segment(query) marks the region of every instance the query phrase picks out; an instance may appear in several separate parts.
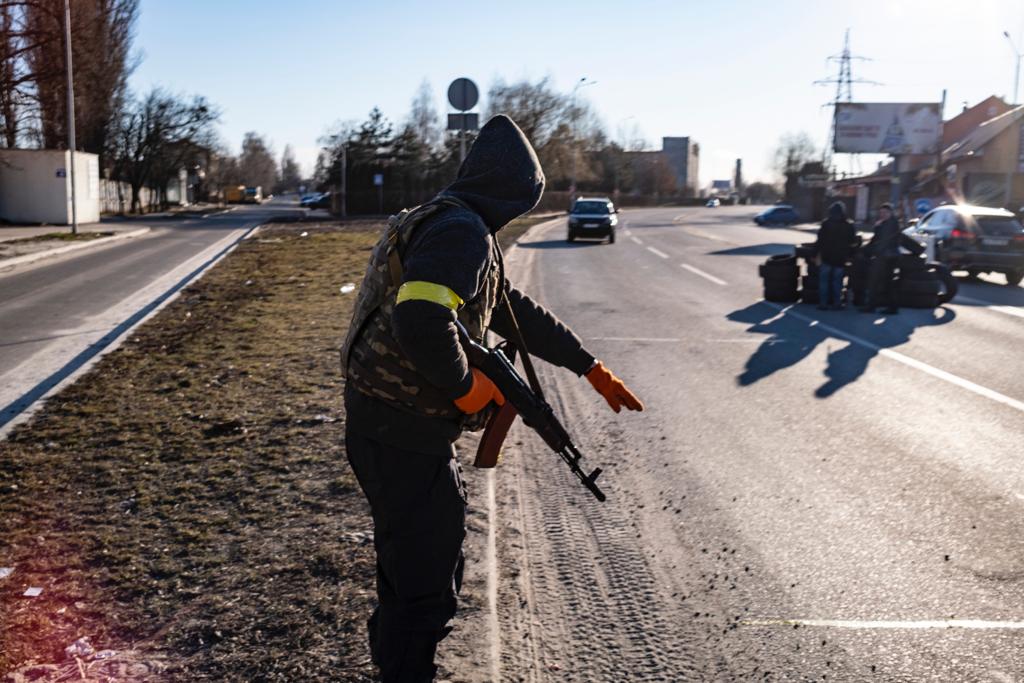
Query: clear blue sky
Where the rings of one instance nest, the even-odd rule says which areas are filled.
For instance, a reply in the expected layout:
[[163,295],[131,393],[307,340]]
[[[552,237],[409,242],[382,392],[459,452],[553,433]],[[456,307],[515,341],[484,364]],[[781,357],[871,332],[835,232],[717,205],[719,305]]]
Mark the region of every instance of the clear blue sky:
[[362,120],[375,104],[392,120],[401,121],[419,84],[426,78],[437,94],[437,109],[445,114],[444,90],[454,77],[469,76],[485,92],[494,79],[550,78],[556,87],[568,91],[582,75],[598,83],[582,90],[614,136],[623,120],[636,125],[655,148],[662,136],[689,135],[702,145],[701,182],[729,177],[735,158],[744,158],[747,180],[771,177],[770,153],[782,132],[806,131],[823,144],[828,133],[832,89],[811,84],[836,72],[825,58],[840,51],[844,30],[850,27],[853,51],[874,61],[854,64],[854,76],[884,82],[884,87],[854,86],[855,99],[867,101],[938,101],[947,88],[947,115],[992,94],[1012,96],[1014,55],[1002,32],[1008,30],[1024,51],[1024,2],[1018,0],[861,0],[846,2],[804,0],[696,2],[523,1],[508,3],[294,0],[286,3],[267,0],[142,0],[136,45],[143,59],[130,84],[140,91],[157,84],[177,92],[203,94],[223,109],[223,138],[237,149],[246,130],[263,132],[278,153],[290,143],[307,173],[316,159],[317,139],[335,121]]

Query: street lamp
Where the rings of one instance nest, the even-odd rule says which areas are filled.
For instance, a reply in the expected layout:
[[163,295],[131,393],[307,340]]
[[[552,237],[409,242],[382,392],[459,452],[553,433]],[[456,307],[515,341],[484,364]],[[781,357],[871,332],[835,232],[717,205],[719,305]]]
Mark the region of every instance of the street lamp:
[[1020,78],[1021,63],[1024,58],[1024,54],[1018,49],[1009,32],[1004,30],[1003,34],[1007,39],[1016,58],[1014,85],[1014,91],[1013,102],[1015,105],[1020,103],[1018,98]]
[[580,88],[596,84],[596,81],[590,81],[584,76],[578,80],[572,91],[573,145],[573,157],[570,201],[575,200],[577,180],[578,144],[578,121],[577,92]]

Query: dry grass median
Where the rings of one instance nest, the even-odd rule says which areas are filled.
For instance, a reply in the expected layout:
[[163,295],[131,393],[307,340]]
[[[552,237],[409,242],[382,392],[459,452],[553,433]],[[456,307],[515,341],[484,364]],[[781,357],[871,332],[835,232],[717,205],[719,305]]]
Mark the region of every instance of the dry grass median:
[[[130,662],[82,660],[92,676],[111,671],[114,663],[139,677],[178,680],[371,680],[362,623],[371,608],[373,561],[366,509],[342,450],[343,420],[337,351],[355,296],[339,292],[342,283],[359,282],[380,224],[354,223],[342,228],[326,225],[269,226],[247,242],[44,408],[32,423],[16,430],[0,447],[0,563],[15,572],[0,582],[0,675],[41,662],[34,670],[50,681],[80,665],[65,655],[65,648],[84,635],[96,650],[113,649]],[[30,585],[44,589],[39,598],[22,596]]]

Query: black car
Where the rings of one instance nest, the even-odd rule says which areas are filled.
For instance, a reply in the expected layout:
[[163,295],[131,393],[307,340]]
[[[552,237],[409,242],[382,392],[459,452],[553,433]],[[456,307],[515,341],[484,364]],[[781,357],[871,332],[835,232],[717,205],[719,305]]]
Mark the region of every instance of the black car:
[[617,215],[618,211],[610,200],[606,198],[580,198],[575,201],[569,214],[567,228],[567,241],[572,242],[578,238],[607,238],[609,243],[615,243],[615,233],[618,220]]
[[983,273],[995,272],[1004,273],[1008,285],[1017,286],[1024,278],[1024,227],[1011,211],[968,205],[947,205],[938,207],[927,214],[914,226],[907,229],[905,233],[925,246],[931,259],[946,264],[953,270],[964,270],[972,279]]
[[754,222],[762,226],[787,226],[799,223],[800,219],[799,215],[793,207],[788,205],[776,205],[758,214],[754,217]]

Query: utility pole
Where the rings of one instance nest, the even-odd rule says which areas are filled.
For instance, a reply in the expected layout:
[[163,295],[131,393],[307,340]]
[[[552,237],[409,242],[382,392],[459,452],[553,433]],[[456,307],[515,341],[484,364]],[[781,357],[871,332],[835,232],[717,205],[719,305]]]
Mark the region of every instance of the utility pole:
[[1016,44],[1007,30],[1002,33],[1007,39],[1016,58],[1014,82],[1013,93],[1013,103],[1016,105],[1020,104],[1019,97],[1020,74],[1021,68],[1021,63],[1024,58],[1024,54],[1017,48]]
[[573,150],[572,163],[571,193],[570,202],[574,200],[577,194],[578,146],[578,123],[577,92],[580,88],[585,86],[594,85],[597,81],[590,81],[584,76],[579,79],[573,89],[572,96]]
[[836,91],[834,100],[826,105],[834,107],[827,141],[823,151],[823,162],[827,172],[831,164],[836,132],[835,118],[836,104],[843,102],[852,102],[852,87],[853,83],[873,85],[881,85],[881,83],[864,79],[854,79],[852,75],[852,61],[871,61],[867,57],[852,55],[850,48],[850,30],[846,29],[844,37],[844,43],[842,51],[838,54],[828,57],[828,62],[836,62],[839,66],[838,74],[834,77],[814,81],[815,85],[836,85]]
[[66,55],[67,101],[67,124],[69,159],[69,172],[71,191],[72,234],[78,234],[76,191],[75,155],[76,142],[75,121],[74,91],[72,57],[71,28],[71,20],[69,0],[64,0],[64,12]]
[[341,151],[341,160],[340,169],[341,173],[340,182],[340,217],[343,219],[347,217],[347,146],[342,142]]

